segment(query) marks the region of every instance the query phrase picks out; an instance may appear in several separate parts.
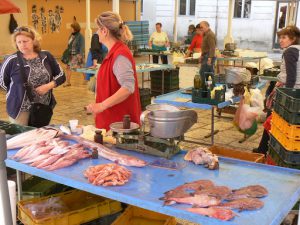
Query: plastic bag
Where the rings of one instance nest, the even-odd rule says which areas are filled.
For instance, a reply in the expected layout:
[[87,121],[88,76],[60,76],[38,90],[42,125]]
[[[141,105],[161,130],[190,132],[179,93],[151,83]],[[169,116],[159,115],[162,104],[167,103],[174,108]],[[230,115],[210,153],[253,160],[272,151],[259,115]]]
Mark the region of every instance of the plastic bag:
[[26,204],[25,207],[31,214],[35,219],[42,219],[46,218],[60,215],[70,210],[68,208],[66,205],[61,199],[60,197],[53,197],[40,202]]
[[251,89],[250,92],[250,106],[253,107],[259,107],[262,111],[264,108],[264,98],[260,90],[258,89]]
[[239,84],[244,82],[245,83],[250,82],[251,78],[251,73],[246,68],[236,67],[228,67],[226,68],[225,69],[226,79],[226,83],[235,84]]
[[[244,99],[242,98],[240,102],[239,106],[236,112],[234,119],[234,123],[239,127],[241,131],[245,131],[248,129],[253,128],[254,123],[256,123],[256,118],[258,115],[259,108],[257,107],[252,107],[252,109],[249,105],[245,104],[244,103]],[[254,134],[257,128],[256,126],[256,129],[254,130]]]

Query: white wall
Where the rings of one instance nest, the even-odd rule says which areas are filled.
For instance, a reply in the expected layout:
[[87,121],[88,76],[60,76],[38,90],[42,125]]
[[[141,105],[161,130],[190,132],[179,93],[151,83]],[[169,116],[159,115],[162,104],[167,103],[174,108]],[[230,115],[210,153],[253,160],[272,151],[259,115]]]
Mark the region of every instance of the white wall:
[[[262,51],[271,51],[274,32],[276,9],[276,1],[252,1],[251,13],[250,18],[240,19],[233,19],[232,29],[233,37],[239,48],[249,48]],[[218,47],[223,49],[223,40],[227,32],[228,10],[228,0],[196,0],[196,16],[178,16],[177,20],[178,40],[181,40],[187,33],[188,26],[191,24],[196,24],[203,20],[208,21],[212,30],[216,33],[218,42]],[[149,20],[150,24],[150,33],[154,31],[154,24],[157,22],[162,22],[164,32],[166,30],[171,40],[173,37],[174,7],[174,0],[144,0],[144,7],[143,20]],[[300,24],[299,9],[298,11],[297,24]]]
[[[11,35],[9,31],[9,28],[10,14],[4,14],[0,15],[0,34],[1,32],[0,39],[0,55],[5,54],[9,54],[13,51],[15,50],[12,45],[11,39]],[[10,0],[21,9],[21,13],[19,13],[13,14],[19,26],[22,25],[26,25],[28,24],[27,7],[27,0]]]

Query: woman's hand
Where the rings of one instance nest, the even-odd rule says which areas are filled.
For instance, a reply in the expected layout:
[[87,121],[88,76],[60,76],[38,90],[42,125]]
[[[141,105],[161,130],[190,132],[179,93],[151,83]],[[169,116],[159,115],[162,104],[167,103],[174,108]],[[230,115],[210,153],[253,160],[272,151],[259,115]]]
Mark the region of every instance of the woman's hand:
[[106,111],[106,108],[103,103],[92,103],[87,106],[86,107],[87,112],[94,113],[92,114],[97,114],[103,112],[105,109]]
[[53,81],[52,81],[48,83],[40,86],[35,89],[35,90],[38,94],[42,96],[43,95],[44,95],[56,86],[55,82]]

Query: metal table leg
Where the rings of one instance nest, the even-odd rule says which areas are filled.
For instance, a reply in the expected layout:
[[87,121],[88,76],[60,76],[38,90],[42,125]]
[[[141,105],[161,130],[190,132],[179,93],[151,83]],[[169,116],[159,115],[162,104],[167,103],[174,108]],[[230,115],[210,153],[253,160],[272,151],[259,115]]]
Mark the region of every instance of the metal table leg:
[[164,94],[164,74],[165,70],[162,70],[162,94]]
[[214,145],[214,135],[218,133],[220,131],[218,130],[214,130],[214,108],[212,105],[211,114],[211,133],[203,137],[207,138],[210,137],[211,137],[211,145]]
[[144,88],[144,72],[142,72],[142,88]]
[[18,197],[18,201],[22,200],[22,172],[18,170],[16,170],[17,178],[17,183]]
[[7,157],[7,152],[6,141],[5,132],[1,130],[0,131],[0,186],[1,188],[0,193],[0,197],[2,208],[0,208],[0,210],[2,210],[4,218],[0,219],[0,221],[3,221],[3,224],[8,225],[13,225],[11,208],[10,203],[9,192],[8,188],[7,175],[5,160]]

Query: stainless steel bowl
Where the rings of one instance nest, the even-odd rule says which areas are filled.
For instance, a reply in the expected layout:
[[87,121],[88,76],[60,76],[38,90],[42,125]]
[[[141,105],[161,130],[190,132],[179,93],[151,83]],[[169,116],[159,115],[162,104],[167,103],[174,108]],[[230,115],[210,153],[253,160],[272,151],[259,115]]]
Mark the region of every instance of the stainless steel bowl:
[[158,111],[153,111],[148,114],[148,118],[150,126],[150,132],[153,137],[164,138],[174,138],[182,136],[191,126],[197,122],[197,113],[193,110],[170,111],[162,110],[156,110]]

